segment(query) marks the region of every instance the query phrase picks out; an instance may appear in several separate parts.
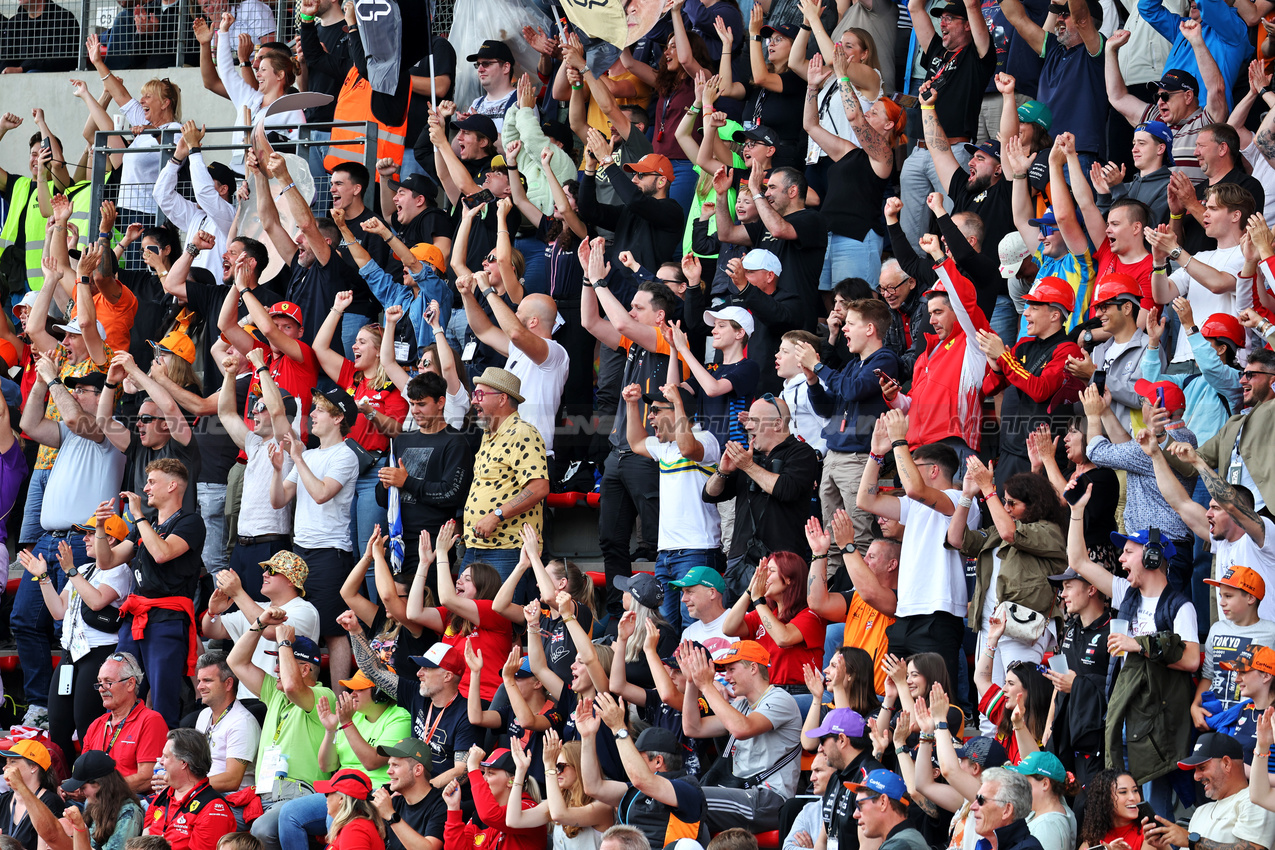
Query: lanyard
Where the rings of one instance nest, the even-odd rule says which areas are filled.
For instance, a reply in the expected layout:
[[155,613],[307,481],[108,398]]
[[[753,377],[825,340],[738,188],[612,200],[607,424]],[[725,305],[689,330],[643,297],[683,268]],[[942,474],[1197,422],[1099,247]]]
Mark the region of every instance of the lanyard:
[[[110,753],[113,749],[117,740],[130,719],[140,705],[141,705],[140,701],[135,703],[133,707],[130,711],[117,727],[114,727],[114,732],[106,748],[105,752]],[[108,719],[106,726],[108,730],[113,727]]]
[[455,699],[455,694],[452,699],[439,711],[438,717],[430,726],[430,719],[433,717],[434,707],[432,701],[426,717],[426,725],[427,727],[425,739],[427,743],[432,742],[433,736],[445,713]]
[[215,728],[228,713],[234,703],[232,701],[230,705],[227,706],[217,718],[213,719],[206,733],[206,737],[211,746],[211,743]]
[[272,740],[272,745],[277,745],[281,735],[282,726],[283,726],[292,709],[294,704],[290,703],[289,704],[288,708],[280,713]]

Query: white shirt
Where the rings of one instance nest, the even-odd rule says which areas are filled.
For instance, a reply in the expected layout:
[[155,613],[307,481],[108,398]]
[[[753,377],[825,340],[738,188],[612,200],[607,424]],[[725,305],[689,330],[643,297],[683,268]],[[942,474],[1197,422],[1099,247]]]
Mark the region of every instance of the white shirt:
[[1262,846],[1268,846],[1275,835],[1275,814],[1262,808],[1251,801],[1248,787],[1244,786],[1240,791],[1226,798],[1199,806],[1191,817],[1189,831],[1199,833],[1202,838],[1218,843],[1253,842]]
[[[1250,142],[1248,146],[1240,151],[1252,167],[1252,176],[1265,186],[1275,185],[1275,170],[1265,156],[1261,154],[1254,142]],[[1275,219],[1275,193],[1272,193],[1273,197],[1266,200],[1262,215],[1268,222]]]
[[[273,508],[270,501],[270,486],[274,469],[270,459],[266,441],[254,432],[249,431],[245,439],[245,451],[247,459],[238,525],[238,534],[247,537],[275,534],[290,535],[292,531],[292,511],[290,505],[280,509]],[[292,470],[293,464],[291,456],[284,452],[282,475],[286,478]],[[272,436],[268,445],[278,445]]]
[[254,716],[236,699],[213,727],[212,709],[206,706],[197,717],[196,730],[208,736],[212,760],[209,776],[224,773],[229,759],[236,759],[245,764],[245,770],[239,786],[239,790],[254,785],[254,767],[261,730]]
[[508,356],[505,368],[521,381],[520,393],[525,400],[517,406],[519,415],[539,430],[544,441],[547,457],[553,457],[553,446],[557,420],[556,416],[569,368],[569,357],[564,347],[550,339],[545,341],[548,347],[548,353],[543,363],[538,364],[511,341],[508,346]]
[[[901,548],[897,596],[898,602],[896,617],[924,615],[942,611],[962,618],[967,614],[968,594],[966,587],[964,560],[959,552],[943,547],[952,518],[908,497],[899,497],[900,522],[908,527]],[[975,502],[969,509],[966,522],[971,530],[978,527],[980,514],[979,506]],[[961,496],[959,489],[944,490],[954,505]]]
[[517,93],[516,89],[493,100],[485,94],[472,102],[469,109],[469,113],[486,115],[493,121],[498,132],[503,132],[503,126],[507,110],[516,103]]
[[[318,643],[320,636],[320,623],[318,611],[310,602],[299,596],[279,606],[288,614],[288,624],[293,626],[297,635],[303,635]],[[268,674],[274,675],[276,656],[266,654],[277,650],[276,642],[268,639],[263,636],[259,639],[252,658],[253,663]],[[221,623],[233,640],[238,640],[252,625],[241,611],[237,610],[220,616]],[[256,697],[241,682],[239,688],[239,698],[244,699]]]
[[[1129,628],[1130,636],[1136,637],[1157,633],[1154,615],[1160,596],[1150,597],[1143,595],[1139,609]],[[1174,618],[1173,630],[1185,643],[1197,643],[1199,639],[1197,615],[1193,605],[1189,601],[1181,606]],[[1112,576],[1112,608],[1118,612],[1121,605],[1131,588],[1130,582],[1118,576]]]
[[683,631],[681,641],[696,641],[702,644],[708,652],[710,657],[714,657],[719,653],[727,650],[736,638],[726,635],[724,631],[724,623],[730,611],[724,610],[720,616],[711,621],[694,620]]
[[1267,593],[1260,603],[1258,611],[1260,619],[1275,621],[1275,523],[1262,516],[1262,523],[1265,533],[1263,546],[1259,546],[1251,536],[1244,534],[1234,542],[1223,540],[1213,540],[1214,558],[1213,578],[1219,580],[1231,566],[1244,566],[1256,570],[1266,584]]
[[[118,642],[118,634],[106,632],[87,626],[82,616],[83,599],[68,579],[71,589],[68,595],[68,609],[63,621],[61,644],[71,655],[73,661],[77,661],[92,649],[99,646],[114,645]],[[92,587],[99,588],[105,585],[113,588],[118,596],[110,605],[116,609],[131,592],[133,576],[131,570],[125,565],[104,571],[90,564],[80,568],[86,570],[92,569],[92,575],[86,578]]]
[[301,457],[316,478],[322,481],[328,478],[338,481],[342,486],[335,496],[321,505],[316,502],[305,485],[300,482],[299,473],[295,466],[285,479],[296,485],[294,539],[294,546],[313,549],[334,548],[352,552],[353,545],[350,533],[350,516],[355,493],[355,482],[358,476],[358,459],[354,452],[343,442],[330,447],[306,450]]
[[[1170,277],[1180,295],[1188,299],[1199,324],[1215,313],[1237,314],[1240,309],[1251,306],[1251,287],[1241,287],[1222,293],[1214,293],[1194,279],[1189,273],[1195,264],[1202,263],[1218,271],[1238,277],[1243,268],[1244,260],[1241,247],[1237,245],[1231,248],[1203,251],[1194,255],[1194,260],[1188,267],[1179,267]],[[1185,333],[1179,333],[1172,362],[1193,360],[1194,356]]]
[[660,551],[683,549],[714,549],[720,547],[720,518],[717,505],[702,500],[703,486],[714,473],[721,456],[721,450],[713,434],[693,425],[692,434],[705,450],[700,462],[688,460],[681,453],[675,440],[663,444],[654,436],[647,437],[644,446],[659,467],[659,495],[662,508],[657,544]]
[[[789,406],[792,418],[792,430],[801,439],[821,454],[826,453],[826,440],[822,433],[829,420],[816,414],[809,399],[809,386],[804,372],[785,380],[781,395]],[[820,378],[820,383],[826,390],[826,383]]]
[[189,154],[189,169],[191,185],[196,201],[189,201],[177,191],[179,168],[172,159],[161,171],[152,191],[152,195],[163,213],[181,232],[187,243],[191,242],[195,233],[202,230],[214,235],[215,245],[212,250],[202,251],[192,262],[193,266],[206,269],[220,281],[223,272],[222,259],[235,215],[235,207],[219,195],[200,151]]
[[[161,153],[132,153],[123,155],[122,174],[117,205],[120,210],[130,210],[154,215],[158,208],[152,194],[152,188],[157,181],[161,164]],[[142,105],[134,98],[120,108],[128,124],[145,126],[151,123]],[[158,138],[149,131],[135,137],[128,145],[129,149],[156,148],[160,143]],[[157,129],[174,129],[180,131],[181,123],[170,122]]]

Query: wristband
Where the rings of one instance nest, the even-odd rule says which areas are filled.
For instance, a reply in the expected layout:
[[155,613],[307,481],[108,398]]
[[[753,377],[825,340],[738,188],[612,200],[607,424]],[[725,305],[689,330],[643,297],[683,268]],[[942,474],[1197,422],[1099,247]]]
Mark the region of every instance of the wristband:
[[260,375],[264,372],[268,377],[270,373],[268,367],[263,365],[254,370],[254,374]]
[[852,82],[848,76],[843,76],[839,78],[839,82],[850,83]]
[[288,193],[287,192],[296,187],[295,181],[289,184],[282,189],[276,196],[276,198],[281,198]]
[[973,499],[968,496],[962,495],[958,500],[957,504],[961,507],[968,508],[972,505]]
[[1171,220],[1182,220],[1185,214],[1172,214],[1171,212],[1170,216]]
[[1013,180],[1019,180],[1026,179],[1028,175],[1025,173],[1020,174],[1015,174],[1011,175]]
[[169,163],[174,165],[179,168],[185,164],[186,160],[174,156],[170,158]]
[[106,388],[115,389],[119,388],[120,384],[119,382],[113,383],[108,381],[104,384]]
[[98,237],[100,239],[110,239],[111,235],[110,233],[103,232],[99,232]]
[[340,730],[344,730],[354,725],[352,721],[351,721],[344,724],[339,727]]
[[921,107],[922,110],[933,110],[936,108],[934,105],[930,105],[922,104]]
[[1256,751],[1252,754],[1254,758],[1265,758],[1269,757],[1271,751],[1269,749],[1264,751]]
[[693,105],[687,108],[687,112],[698,115],[702,113],[702,108],[698,106]]
[[302,13],[298,13],[298,18],[300,21],[309,23],[315,20],[314,16]]
[[259,618],[254,621],[254,626],[250,627],[248,631],[259,632],[264,632],[265,626],[261,624]]
[[812,554],[812,560],[822,560],[828,558],[828,553],[827,552],[820,554]]
[[571,88],[573,91],[577,91],[582,89],[584,87],[580,84],[571,84]]
[[891,448],[906,447],[908,446],[908,441],[905,439],[899,439],[891,442]]
[[809,32],[813,32],[811,25],[806,23],[801,24],[800,29]]

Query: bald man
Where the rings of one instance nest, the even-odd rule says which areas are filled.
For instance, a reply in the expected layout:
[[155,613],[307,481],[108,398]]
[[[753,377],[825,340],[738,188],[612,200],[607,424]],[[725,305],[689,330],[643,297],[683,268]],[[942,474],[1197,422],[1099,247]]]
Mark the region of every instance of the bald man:
[[460,286],[469,327],[481,341],[507,357],[506,369],[520,379],[524,402],[517,407],[521,417],[539,429],[544,441],[548,458],[553,457],[556,416],[568,372],[569,360],[566,350],[552,338],[558,313],[554,299],[544,294],[526,294],[514,313],[506,299],[488,284],[485,274],[479,273],[473,287]]

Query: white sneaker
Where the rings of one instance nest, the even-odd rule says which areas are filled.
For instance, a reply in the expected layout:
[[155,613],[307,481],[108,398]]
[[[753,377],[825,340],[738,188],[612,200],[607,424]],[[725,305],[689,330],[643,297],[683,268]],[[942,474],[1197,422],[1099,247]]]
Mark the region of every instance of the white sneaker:
[[49,725],[47,708],[37,705],[32,705],[28,707],[22,721],[22,725],[30,727],[36,727],[47,730]]

